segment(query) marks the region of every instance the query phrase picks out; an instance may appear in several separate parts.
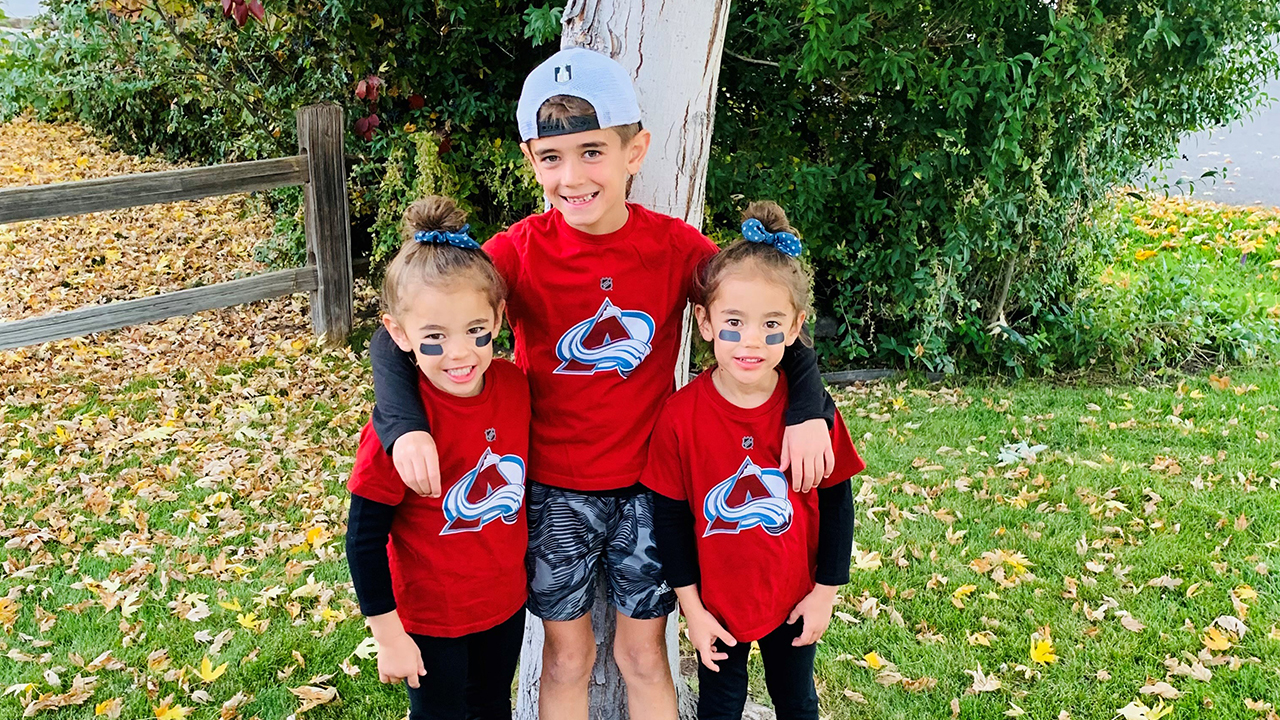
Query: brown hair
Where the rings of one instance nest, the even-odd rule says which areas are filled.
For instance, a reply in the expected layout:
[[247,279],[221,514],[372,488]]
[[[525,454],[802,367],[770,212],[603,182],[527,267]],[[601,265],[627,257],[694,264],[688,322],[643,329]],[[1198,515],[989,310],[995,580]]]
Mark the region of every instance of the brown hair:
[[[549,98],[539,108],[537,120],[541,123],[552,121],[559,123],[563,127],[567,127],[569,119],[580,117],[596,117],[595,108],[587,101],[579,97],[566,95],[557,95]],[[626,125],[615,126],[611,128],[620,136],[624,148],[638,134],[641,128],[640,122]]]
[[[733,274],[745,271],[753,271],[788,290],[796,313],[809,312],[812,276],[800,259],[791,257],[769,245],[738,239],[709,259],[703,270],[695,279],[694,294],[698,304],[708,309],[716,297],[724,281]],[[758,201],[750,204],[742,213],[743,221],[754,218],[760,221],[769,233],[787,232],[799,237],[799,233],[790,224],[782,207],[771,201]],[[801,332],[801,338],[808,344],[807,333]]]
[[466,214],[452,199],[441,196],[430,196],[415,201],[405,211],[402,222],[401,233],[405,243],[387,267],[382,288],[382,299],[385,311],[395,317],[401,313],[415,283],[440,288],[468,282],[486,295],[491,306],[496,313],[507,292],[506,286],[489,257],[482,250],[462,248],[450,244],[417,242],[414,237],[418,231],[436,231],[457,232],[465,226]]

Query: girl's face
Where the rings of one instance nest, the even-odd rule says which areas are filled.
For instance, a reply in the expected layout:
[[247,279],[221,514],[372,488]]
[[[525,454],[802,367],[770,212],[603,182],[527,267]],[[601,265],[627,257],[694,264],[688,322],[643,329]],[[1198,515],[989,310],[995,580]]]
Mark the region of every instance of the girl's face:
[[493,339],[501,327],[502,305],[495,313],[485,293],[469,284],[463,283],[451,287],[441,288],[422,286],[415,288],[406,308],[396,318],[384,313],[382,321],[401,350],[413,352],[418,366],[432,384],[441,391],[458,397],[472,397],[479,394],[483,387],[483,376],[493,358]]
[[709,307],[697,306],[695,312],[702,337],[712,343],[718,365],[736,381],[747,386],[758,384],[771,373],[781,360],[786,347],[796,340],[804,319],[804,313],[798,313],[793,304],[791,294],[787,288],[754,272],[731,274],[724,279]]

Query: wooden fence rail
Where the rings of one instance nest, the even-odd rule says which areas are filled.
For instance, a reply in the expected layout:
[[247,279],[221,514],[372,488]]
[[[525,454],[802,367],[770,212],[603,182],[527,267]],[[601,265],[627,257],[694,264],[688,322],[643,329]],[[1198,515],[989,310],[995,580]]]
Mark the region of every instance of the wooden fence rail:
[[297,292],[310,292],[313,330],[330,344],[344,343],[351,330],[353,310],[352,291],[353,280],[346,187],[346,166],[343,150],[343,111],[339,105],[323,104],[304,107],[297,112],[300,154],[292,157],[0,190],[0,224],[42,219],[298,185],[304,185],[304,210],[308,262],[303,268],[272,272],[222,283],[0,323],[0,350],[25,346],[261,300]]

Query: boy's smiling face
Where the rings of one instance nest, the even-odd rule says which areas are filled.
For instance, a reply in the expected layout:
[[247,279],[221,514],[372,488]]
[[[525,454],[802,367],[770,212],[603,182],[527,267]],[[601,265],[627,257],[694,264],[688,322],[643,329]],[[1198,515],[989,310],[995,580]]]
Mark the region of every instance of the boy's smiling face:
[[533,139],[521,145],[523,152],[532,165],[537,179],[552,206],[560,212],[571,227],[590,234],[605,234],[617,231],[625,225],[628,215],[625,203],[628,178],[639,172],[651,140],[649,132],[641,129],[626,145],[615,129],[598,129],[584,132]]

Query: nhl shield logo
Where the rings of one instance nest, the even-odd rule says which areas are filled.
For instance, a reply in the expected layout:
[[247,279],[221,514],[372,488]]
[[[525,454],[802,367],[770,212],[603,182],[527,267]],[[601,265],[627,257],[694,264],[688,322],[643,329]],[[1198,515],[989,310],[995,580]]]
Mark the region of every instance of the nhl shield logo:
[[602,277],[600,281],[600,286],[601,290],[606,291],[612,291],[614,284],[612,277]]
[[494,442],[496,439],[496,428],[489,428],[485,430],[484,435],[487,442]]
[[753,449],[754,445],[754,440],[753,436],[744,436],[742,439],[742,448],[747,450]]

